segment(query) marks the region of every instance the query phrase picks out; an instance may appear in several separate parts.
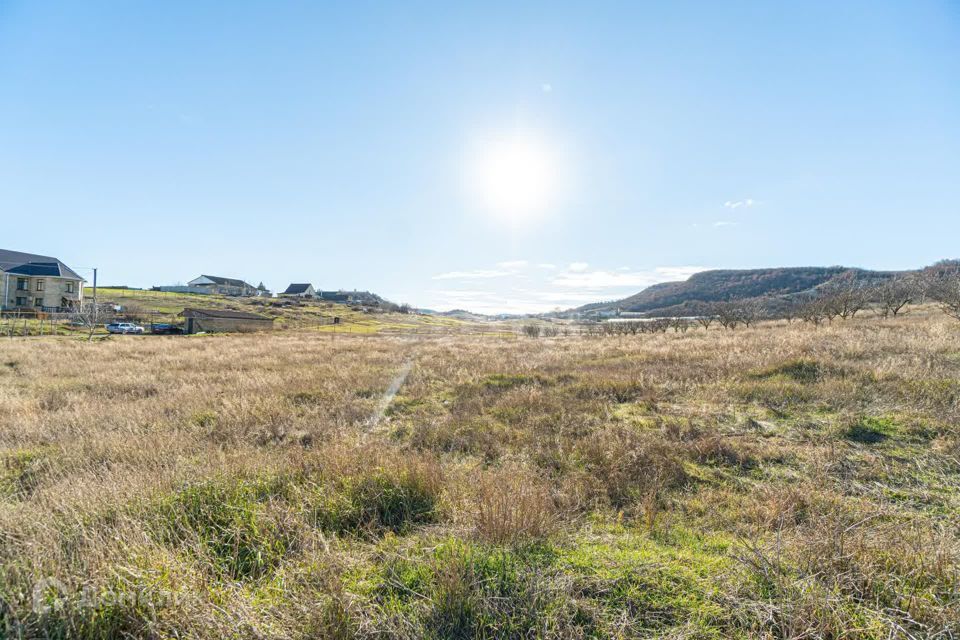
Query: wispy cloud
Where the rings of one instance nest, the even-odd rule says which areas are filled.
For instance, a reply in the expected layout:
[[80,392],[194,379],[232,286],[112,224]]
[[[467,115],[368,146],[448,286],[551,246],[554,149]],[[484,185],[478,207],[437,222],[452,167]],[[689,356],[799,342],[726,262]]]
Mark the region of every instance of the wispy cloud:
[[568,270],[559,274],[550,281],[553,285],[566,288],[593,290],[617,288],[624,289],[642,288],[661,282],[676,280],[684,280],[694,273],[702,271],[703,267],[691,266],[682,267],[659,267],[651,270],[629,271],[584,270],[580,271]]
[[722,220],[714,222],[712,226],[717,228],[722,227],[735,226],[739,223],[732,221]]
[[746,207],[748,208],[753,206],[757,203],[754,199],[750,198],[739,200],[729,200],[724,203],[723,207],[730,209],[736,209],[742,207]]
[[529,264],[527,260],[514,260],[510,261],[505,261],[497,263],[497,267],[502,269],[513,270],[517,270],[526,268]]
[[480,279],[497,278],[512,275],[512,271],[500,270],[489,270],[477,269],[479,270],[459,271],[454,271],[438,274],[431,277],[435,280],[449,280],[460,279],[465,280]]
[[433,277],[434,280],[450,281],[450,285],[430,291],[432,300],[428,306],[442,310],[459,308],[486,314],[513,313],[540,313],[558,309],[569,309],[586,303],[617,299],[631,295],[647,287],[661,282],[683,280],[703,269],[697,266],[658,267],[649,269],[632,269],[628,267],[592,268],[584,261],[571,262],[561,268],[552,263],[538,263],[539,272],[523,268],[530,265],[526,260],[498,262],[495,269],[481,269],[443,273]]

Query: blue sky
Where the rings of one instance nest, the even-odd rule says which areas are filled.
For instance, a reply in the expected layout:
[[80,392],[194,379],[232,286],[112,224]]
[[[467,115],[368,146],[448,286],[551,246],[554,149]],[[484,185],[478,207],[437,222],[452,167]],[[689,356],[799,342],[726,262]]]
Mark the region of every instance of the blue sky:
[[[885,269],[912,268],[960,253],[960,4],[955,1],[504,3],[358,2],[52,2],[0,0],[0,247],[58,256],[75,267],[99,267],[103,283],[139,286],[184,282],[201,273],[239,277],[275,288],[306,280],[322,288],[363,288],[419,306],[487,311],[536,311],[628,295],[653,282],[684,277],[696,269],[839,264]],[[502,167],[491,187],[475,176]],[[530,163],[544,165],[527,180]]]

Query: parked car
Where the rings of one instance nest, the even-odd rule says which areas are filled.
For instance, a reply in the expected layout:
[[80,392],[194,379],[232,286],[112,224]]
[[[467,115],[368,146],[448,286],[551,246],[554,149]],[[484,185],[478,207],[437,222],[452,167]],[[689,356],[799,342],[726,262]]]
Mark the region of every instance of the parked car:
[[144,334],[144,327],[131,323],[112,323],[105,326],[107,331],[112,334]]
[[184,331],[181,326],[169,323],[153,323],[151,326],[151,333],[156,334],[180,334]]

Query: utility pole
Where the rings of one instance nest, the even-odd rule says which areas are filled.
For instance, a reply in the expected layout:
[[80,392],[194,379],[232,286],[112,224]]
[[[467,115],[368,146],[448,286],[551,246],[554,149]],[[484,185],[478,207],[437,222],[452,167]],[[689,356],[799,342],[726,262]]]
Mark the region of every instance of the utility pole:
[[93,334],[96,328],[98,311],[97,302],[97,268],[93,268],[93,305],[94,307],[92,316],[90,332],[88,336],[88,342],[92,340]]

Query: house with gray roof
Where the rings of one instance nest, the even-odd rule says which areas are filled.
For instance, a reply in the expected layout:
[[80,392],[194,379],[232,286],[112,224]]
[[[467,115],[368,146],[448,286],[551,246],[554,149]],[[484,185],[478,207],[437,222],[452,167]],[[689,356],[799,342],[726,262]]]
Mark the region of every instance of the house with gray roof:
[[0,249],[0,310],[49,311],[47,312],[78,310],[82,305],[84,279],[61,261],[54,257]]
[[316,294],[315,290],[312,284],[304,283],[295,283],[289,285],[286,290],[277,295],[284,297],[314,298]]
[[196,292],[217,294],[231,296],[257,296],[261,295],[261,290],[243,280],[209,275],[203,275],[188,282],[188,286],[195,290]]

